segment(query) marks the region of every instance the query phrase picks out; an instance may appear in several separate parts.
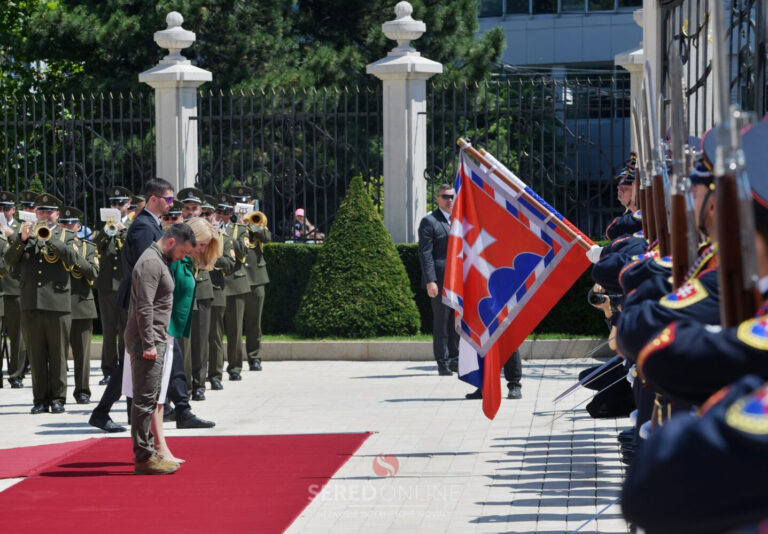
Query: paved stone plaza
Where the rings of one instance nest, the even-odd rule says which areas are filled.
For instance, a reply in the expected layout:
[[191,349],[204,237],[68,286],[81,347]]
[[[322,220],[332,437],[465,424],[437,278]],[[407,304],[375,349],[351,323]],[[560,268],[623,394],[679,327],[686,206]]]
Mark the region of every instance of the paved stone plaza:
[[[452,377],[438,377],[435,366],[426,362],[379,362],[301,361],[265,362],[264,372],[244,372],[242,382],[224,382],[224,391],[206,391],[208,401],[193,403],[195,414],[218,422],[214,430],[182,431],[166,424],[168,436],[353,432],[372,431],[372,435],[320,493],[309,482],[306,497],[317,495],[288,532],[458,532],[564,533],[574,531],[606,506],[599,520],[583,526],[579,532],[624,533],[628,531],[616,504],[623,471],[615,435],[629,425],[628,420],[592,420],[581,407],[571,412],[553,411],[552,399],[573,382],[579,371],[595,361],[591,360],[524,360],[523,400],[504,400],[495,421],[489,421],[482,415],[481,402],[463,399],[472,388]],[[0,392],[0,419],[3,428],[0,448],[78,440],[106,435],[86,424],[91,406],[78,406],[68,399],[67,414],[30,415],[31,389],[28,377],[24,389],[12,390],[6,385]],[[581,389],[557,405],[558,410],[566,410],[591,397],[591,392]],[[114,416],[117,422],[125,423],[125,402],[118,403]],[[92,386],[94,400],[99,399],[104,387]],[[100,374],[94,366],[91,382],[95,384]],[[2,490],[17,480],[0,480]]]

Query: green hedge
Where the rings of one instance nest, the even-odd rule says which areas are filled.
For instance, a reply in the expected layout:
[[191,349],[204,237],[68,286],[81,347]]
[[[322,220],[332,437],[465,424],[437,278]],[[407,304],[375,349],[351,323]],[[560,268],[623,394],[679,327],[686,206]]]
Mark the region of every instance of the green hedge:
[[[290,333],[295,332],[294,318],[321,245],[271,243],[264,246],[264,253],[271,281],[266,287],[265,307],[262,322],[263,331],[267,334]],[[587,291],[592,287],[591,270],[587,270],[546,317],[534,332],[538,334],[551,333],[567,334],[575,336],[605,336],[607,332],[602,314],[590,306],[586,300]],[[406,269],[421,317],[421,331],[429,334],[432,330],[432,317],[430,304],[425,290],[420,287],[420,268],[416,244],[398,244],[397,248]]]

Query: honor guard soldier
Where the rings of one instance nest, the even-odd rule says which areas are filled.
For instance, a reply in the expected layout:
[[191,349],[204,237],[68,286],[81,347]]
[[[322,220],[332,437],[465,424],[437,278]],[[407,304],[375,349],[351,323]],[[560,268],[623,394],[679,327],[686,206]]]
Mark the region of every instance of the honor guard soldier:
[[628,164],[618,176],[617,191],[618,200],[625,209],[625,213],[620,216],[613,219],[606,230],[606,236],[609,240],[613,240],[623,235],[631,235],[642,230],[642,213],[638,210],[634,194],[634,183],[636,175],[636,169]]
[[[195,269],[195,301],[193,305],[191,334],[189,338],[182,338],[182,346],[188,390],[191,400],[198,401],[205,400],[205,386],[209,355],[209,335],[211,316],[211,306],[213,298],[213,290],[209,271],[202,269]],[[201,216],[204,193],[195,188],[185,188],[178,192],[177,197],[183,204],[182,215],[184,220]]]
[[[220,231],[220,256],[210,274],[212,293],[210,326],[208,342],[209,346],[208,375],[212,390],[219,390],[223,389],[221,382],[223,372],[224,350],[223,341],[224,331],[224,317],[227,304],[226,287],[226,276],[230,275],[240,263],[235,252],[234,241],[230,235]],[[217,202],[215,198],[206,195],[203,200],[201,216],[217,227],[215,219],[215,206]],[[240,257],[244,261],[244,254]]]
[[768,526],[768,494],[765,483],[765,459],[768,455],[768,383],[761,377],[748,375],[714,394],[699,411],[699,415],[679,414],[652,433],[643,447],[639,448],[625,480],[621,497],[622,507],[625,517],[649,533],[763,533]]
[[[69,344],[73,355],[75,386],[73,394],[77,404],[89,404],[91,393],[89,386],[90,368],[90,352],[93,330],[93,322],[98,316],[92,288],[99,274],[99,258],[96,245],[91,241],[75,238],[72,244],[77,254],[89,268],[84,270],[78,265],[72,265],[70,270],[71,282],[71,326],[69,336]],[[60,225],[75,234],[80,230],[83,212],[73,207],[65,207],[61,209]]]
[[[247,248],[243,239],[247,232],[244,226],[230,221],[224,228],[224,233],[232,239],[235,256],[237,264],[232,272],[225,277],[226,308],[224,314],[224,327],[227,339],[227,370],[230,381],[237,381],[241,380],[243,356],[242,344],[243,324],[247,295],[251,292],[250,282],[245,266],[247,255]],[[234,200],[227,194],[220,194],[217,198],[217,217],[222,225],[231,218],[234,212]]]
[[97,291],[103,338],[101,357],[101,368],[103,377],[98,384],[102,385],[107,384],[112,371],[117,364],[118,356],[124,353],[123,331],[126,323],[126,316],[116,304],[116,294],[123,276],[123,267],[121,254],[130,220],[128,209],[131,193],[128,189],[118,186],[108,188],[108,196],[109,207],[120,211],[120,221],[112,225],[108,224],[94,236],[94,241],[100,260],[101,266],[95,286]]
[[[12,388],[22,388],[27,357],[21,332],[20,287],[20,265],[6,267],[8,271],[2,278],[1,283],[3,296],[4,322],[6,333],[10,342],[8,379]],[[4,254],[8,249],[8,244],[12,238],[18,231],[21,223],[15,218],[17,195],[4,190],[0,194],[0,207],[5,217],[7,226],[2,229],[4,237],[2,250]]]
[[38,221],[33,228],[30,222],[23,223],[20,231],[11,240],[4,258],[10,266],[21,264],[21,297],[22,331],[30,360],[32,373],[34,405],[31,412],[35,414],[44,412],[63,413],[66,400],[66,364],[67,336],[71,315],[71,287],[69,270],[76,266],[85,272],[89,267],[88,263],[77,254],[74,245],[74,235],[57,224],[61,202],[52,195],[44,193],[37,196],[35,203]]
[[[242,221],[248,234],[242,236],[243,242],[246,246],[247,252],[245,267],[249,277],[250,291],[246,297],[244,320],[244,332],[246,339],[246,350],[250,371],[262,371],[261,359],[261,321],[265,296],[265,285],[270,282],[263,253],[263,244],[271,241],[271,233],[267,227],[267,218],[262,212],[251,212],[247,220]],[[253,190],[245,186],[232,186],[229,191],[236,201],[251,204],[253,199]]]

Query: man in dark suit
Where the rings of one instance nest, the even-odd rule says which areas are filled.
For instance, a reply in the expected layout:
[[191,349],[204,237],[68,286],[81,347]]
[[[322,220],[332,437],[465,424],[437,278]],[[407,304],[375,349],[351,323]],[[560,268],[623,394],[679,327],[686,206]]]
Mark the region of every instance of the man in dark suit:
[[[145,189],[146,205],[128,228],[122,253],[123,271],[124,275],[117,293],[116,305],[127,312],[130,300],[132,271],[138,259],[146,249],[163,236],[160,218],[168,212],[174,200],[174,192],[170,183],[162,179],[154,179],[147,182]],[[168,390],[168,398],[173,401],[177,409],[177,427],[186,428],[208,428],[214,426],[212,422],[201,420],[192,414],[189,405],[182,358],[178,363],[175,353],[171,379]],[[119,354],[118,364],[113,370],[111,377],[102,398],[90,417],[89,424],[110,432],[121,432],[127,430],[111,420],[109,413],[112,405],[121,397],[123,368],[123,354]]]
[[437,199],[438,209],[429,214],[421,220],[418,233],[419,237],[419,256],[422,273],[422,284],[431,299],[433,315],[433,351],[440,375],[449,375],[458,368],[458,351],[459,337],[454,326],[454,314],[451,308],[443,304],[441,297],[445,269],[451,213],[455,194],[454,188],[447,184],[443,184],[438,187]]

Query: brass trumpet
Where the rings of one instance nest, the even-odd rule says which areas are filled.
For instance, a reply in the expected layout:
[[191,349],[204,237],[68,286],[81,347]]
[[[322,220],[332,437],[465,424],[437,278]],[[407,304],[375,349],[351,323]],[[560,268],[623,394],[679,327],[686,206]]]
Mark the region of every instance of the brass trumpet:
[[104,230],[105,234],[111,237],[116,235],[118,231],[117,223],[113,222],[107,222],[109,223],[105,224]]
[[245,221],[250,231],[254,232],[267,226],[268,222],[267,216],[263,212],[259,211],[250,211],[245,217]]
[[48,241],[51,236],[51,231],[45,222],[39,222],[32,228],[31,233],[38,239],[44,241]]

